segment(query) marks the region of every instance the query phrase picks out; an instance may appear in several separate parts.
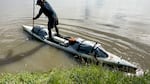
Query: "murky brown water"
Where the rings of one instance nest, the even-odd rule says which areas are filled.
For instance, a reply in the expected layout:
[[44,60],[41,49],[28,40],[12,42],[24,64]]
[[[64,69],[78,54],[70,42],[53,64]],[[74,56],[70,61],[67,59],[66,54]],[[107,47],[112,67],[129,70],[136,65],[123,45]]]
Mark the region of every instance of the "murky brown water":
[[[125,59],[137,64],[144,69],[150,69],[150,28],[150,14],[149,5],[150,1],[148,0],[90,0],[48,0],[57,12],[59,18],[60,26],[59,24],[60,33],[65,35],[81,37],[87,39],[95,41],[100,42],[106,50],[124,58]],[[2,0],[0,3],[0,12],[1,10],[0,17],[0,72],[9,72],[32,71],[46,71],[51,68],[62,67],[70,67],[74,66],[78,64],[72,57],[72,55],[55,48],[47,45],[35,39],[33,39],[26,33],[22,30],[22,25],[32,25],[32,13],[33,5],[32,0]],[[40,24],[47,25],[47,17],[43,16],[35,22],[36,24]],[[38,11],[39,7],[36,6],[36,14]]]

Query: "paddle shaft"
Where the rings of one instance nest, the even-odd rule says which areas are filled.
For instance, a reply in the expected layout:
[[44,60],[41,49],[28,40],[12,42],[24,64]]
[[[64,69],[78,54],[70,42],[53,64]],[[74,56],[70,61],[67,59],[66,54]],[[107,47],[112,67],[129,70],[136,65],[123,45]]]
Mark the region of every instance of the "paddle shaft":
[[[33,17],[34,19],[35,12],[35,0],[33,0]],[[33,21],[33,28],[34,26],[34,20]]]

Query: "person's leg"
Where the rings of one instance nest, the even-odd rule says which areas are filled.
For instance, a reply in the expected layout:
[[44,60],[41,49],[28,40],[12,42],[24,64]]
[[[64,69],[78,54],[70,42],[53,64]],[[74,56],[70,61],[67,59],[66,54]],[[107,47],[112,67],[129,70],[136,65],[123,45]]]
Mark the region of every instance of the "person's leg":
[[55,35],[60,36],[59,31],[56,25],[55,24],[55,29],[57,34]]
[[52,39],[52,35],[51,30],[52,29],[51,26],[51,21],[49,21],[48,24],[48,29],[49,35],[49,39]]
[[58,23],[58,19],[54,19],[54,26],[57,34],[55,35],[60,36],[58,26],[57,28]]

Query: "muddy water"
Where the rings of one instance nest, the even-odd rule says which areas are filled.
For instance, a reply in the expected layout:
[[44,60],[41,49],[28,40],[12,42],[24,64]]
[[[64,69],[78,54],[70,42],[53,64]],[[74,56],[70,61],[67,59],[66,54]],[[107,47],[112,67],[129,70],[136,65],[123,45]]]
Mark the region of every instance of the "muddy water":
[[[61,34],[78,37],[82,37],[83,38],[101,43],[104,48],[110,52],[119,56],[129,61],[138,65],[144,69],[150,69],[150,28],[150,13],[149,6],[150,0],[114,0],[56,0],[48,0],[54,8],[59,18],[60,25],[58,26]],[[0,17],[0,72],[9,72],[32,71],[46,71],[52,68],[61,67],[59,68],[66,67],[72,67],[78,64],[72,57],[72,55],[55,48],[47,45],[33,38],[23,31],[22,25],[32,25],[32,17],[33,17],[32,13],[33,5],[32,0],[4,0],[0,2],[0,12],[1,10]],[[42,17],[34,22],[37,24],[41,24],[46,26],[47,22],[47,18],[43,15]],[[38,13],[39,6],[35,6],[35,13]]]

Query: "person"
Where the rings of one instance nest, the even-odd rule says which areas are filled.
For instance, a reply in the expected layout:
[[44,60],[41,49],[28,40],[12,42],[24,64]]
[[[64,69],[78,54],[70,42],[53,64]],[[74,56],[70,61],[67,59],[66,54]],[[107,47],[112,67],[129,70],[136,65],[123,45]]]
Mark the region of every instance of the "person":
[[58,23],[58,18],[55,12],[49,3],[45,0],[37,0],[37,3],[35,3],[41,7],[39,11],[39,12],[36,17],[33,18],[33,20],[35,20],[39,18],[42,14],[42,13],[46,14],[44,15],[48,17],[48,26],[49,36],[49,40],[53,40],[52,37],[52,35],[51,30],[54,26],[57,34],[55,35],[60,36],[59,31],[57,27]]

